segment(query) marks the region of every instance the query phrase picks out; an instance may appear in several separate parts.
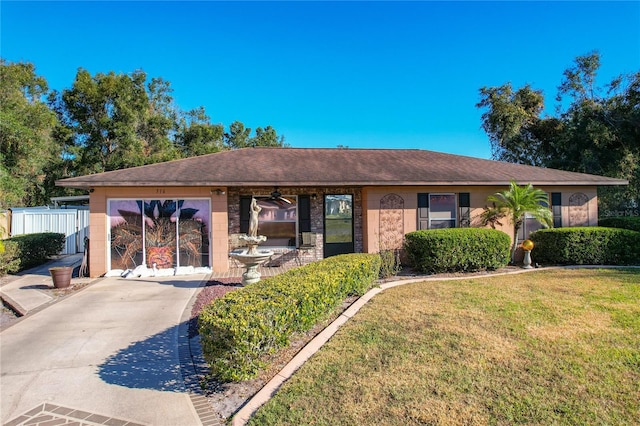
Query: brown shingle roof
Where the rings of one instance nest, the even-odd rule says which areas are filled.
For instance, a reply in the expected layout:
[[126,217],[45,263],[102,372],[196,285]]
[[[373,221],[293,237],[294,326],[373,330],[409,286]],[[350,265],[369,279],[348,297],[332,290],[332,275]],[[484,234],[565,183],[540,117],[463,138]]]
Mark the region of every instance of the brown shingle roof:
[[433,185],[506,185],[514,178],[519,184],[530,183],[538,185],[625,185],[627,181],[600,176],[549,169],[456,155],[423,150],[280,148],[246,148],[144,166],[60,180],[56,182],[60,186],[85,188],[100,186],[296,186]]

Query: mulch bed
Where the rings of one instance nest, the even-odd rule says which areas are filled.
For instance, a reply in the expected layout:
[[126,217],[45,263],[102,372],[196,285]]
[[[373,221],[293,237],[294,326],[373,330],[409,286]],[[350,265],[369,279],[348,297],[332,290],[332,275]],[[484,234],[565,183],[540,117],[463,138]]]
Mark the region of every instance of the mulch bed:
[[199,292],[194,303],[190,314],[189,329],[189,339],[197,335],[198,335],[197,317],[204,307],[211,303],[214,300],[223,296],[229,292],[242,288],[241,283],[236,279],[225,279],[209,280]]
[[[223,383],[211,377],[206,378],[202,381],[203,389],[212,410],[219,415],[221,419],[226,419],[233,415],[243,404],[257,392],[273,377],[314,337],[324,329],[327,325],[344,311],[356,300],[358,296],[353,296],[344,301],[343,305],[331,316],[318,324],[312,329],[304,333],[299,334],[293,337],[289,346],[268,357],[268,368],[260,373],[256,379],[239,382]],[[197,322],[197,316],[202,309],[214,300],[242,287],[237,279],[221,279],[208,281],[200,291],[192,308],[189,329],[190,338],[198,335]]]

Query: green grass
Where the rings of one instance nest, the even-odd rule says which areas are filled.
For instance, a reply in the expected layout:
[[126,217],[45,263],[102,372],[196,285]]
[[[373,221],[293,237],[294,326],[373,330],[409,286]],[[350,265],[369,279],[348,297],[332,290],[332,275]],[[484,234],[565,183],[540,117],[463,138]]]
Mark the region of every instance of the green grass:
[[378,295],[351,320],[260,409],[251,421],[251,425],[337,425],[500,424],[637,424],[640,412],[640,270],[560,270],[459,281],[424,282],[394,288]]

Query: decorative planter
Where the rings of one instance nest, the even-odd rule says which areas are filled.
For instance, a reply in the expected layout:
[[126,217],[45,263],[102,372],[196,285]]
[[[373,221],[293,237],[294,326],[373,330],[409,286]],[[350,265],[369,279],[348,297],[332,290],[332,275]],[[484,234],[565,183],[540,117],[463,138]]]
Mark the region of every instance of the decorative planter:
[[52,278],[53,282],[55,288],[66,288],[70,286],[73,269],[72,267],[53,267],[48,269]]
[[534,243],[531,240],[527,239],[522,243],[522,247],[524,251],[524,255],[523,266],[524,269],[530,269],[532,268],[531,251],[534,247]]

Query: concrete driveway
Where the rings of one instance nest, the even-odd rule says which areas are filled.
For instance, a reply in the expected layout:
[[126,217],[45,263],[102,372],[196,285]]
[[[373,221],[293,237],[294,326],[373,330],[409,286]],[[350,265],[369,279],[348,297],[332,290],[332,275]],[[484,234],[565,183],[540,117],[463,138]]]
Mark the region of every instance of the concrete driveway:
[[202,424],[188,393],[181,369],[181,356],[179,352],[179,335],[184,340],[188,315],[186,309],[206,275],[183,277],[135,279],[109,278],[102,279],[70,297],[27,317],[0,333],[1,424],[18,424],[35,415],[66,419],[68,423],[81,418],[76,424],[94,424],[191,425]]

